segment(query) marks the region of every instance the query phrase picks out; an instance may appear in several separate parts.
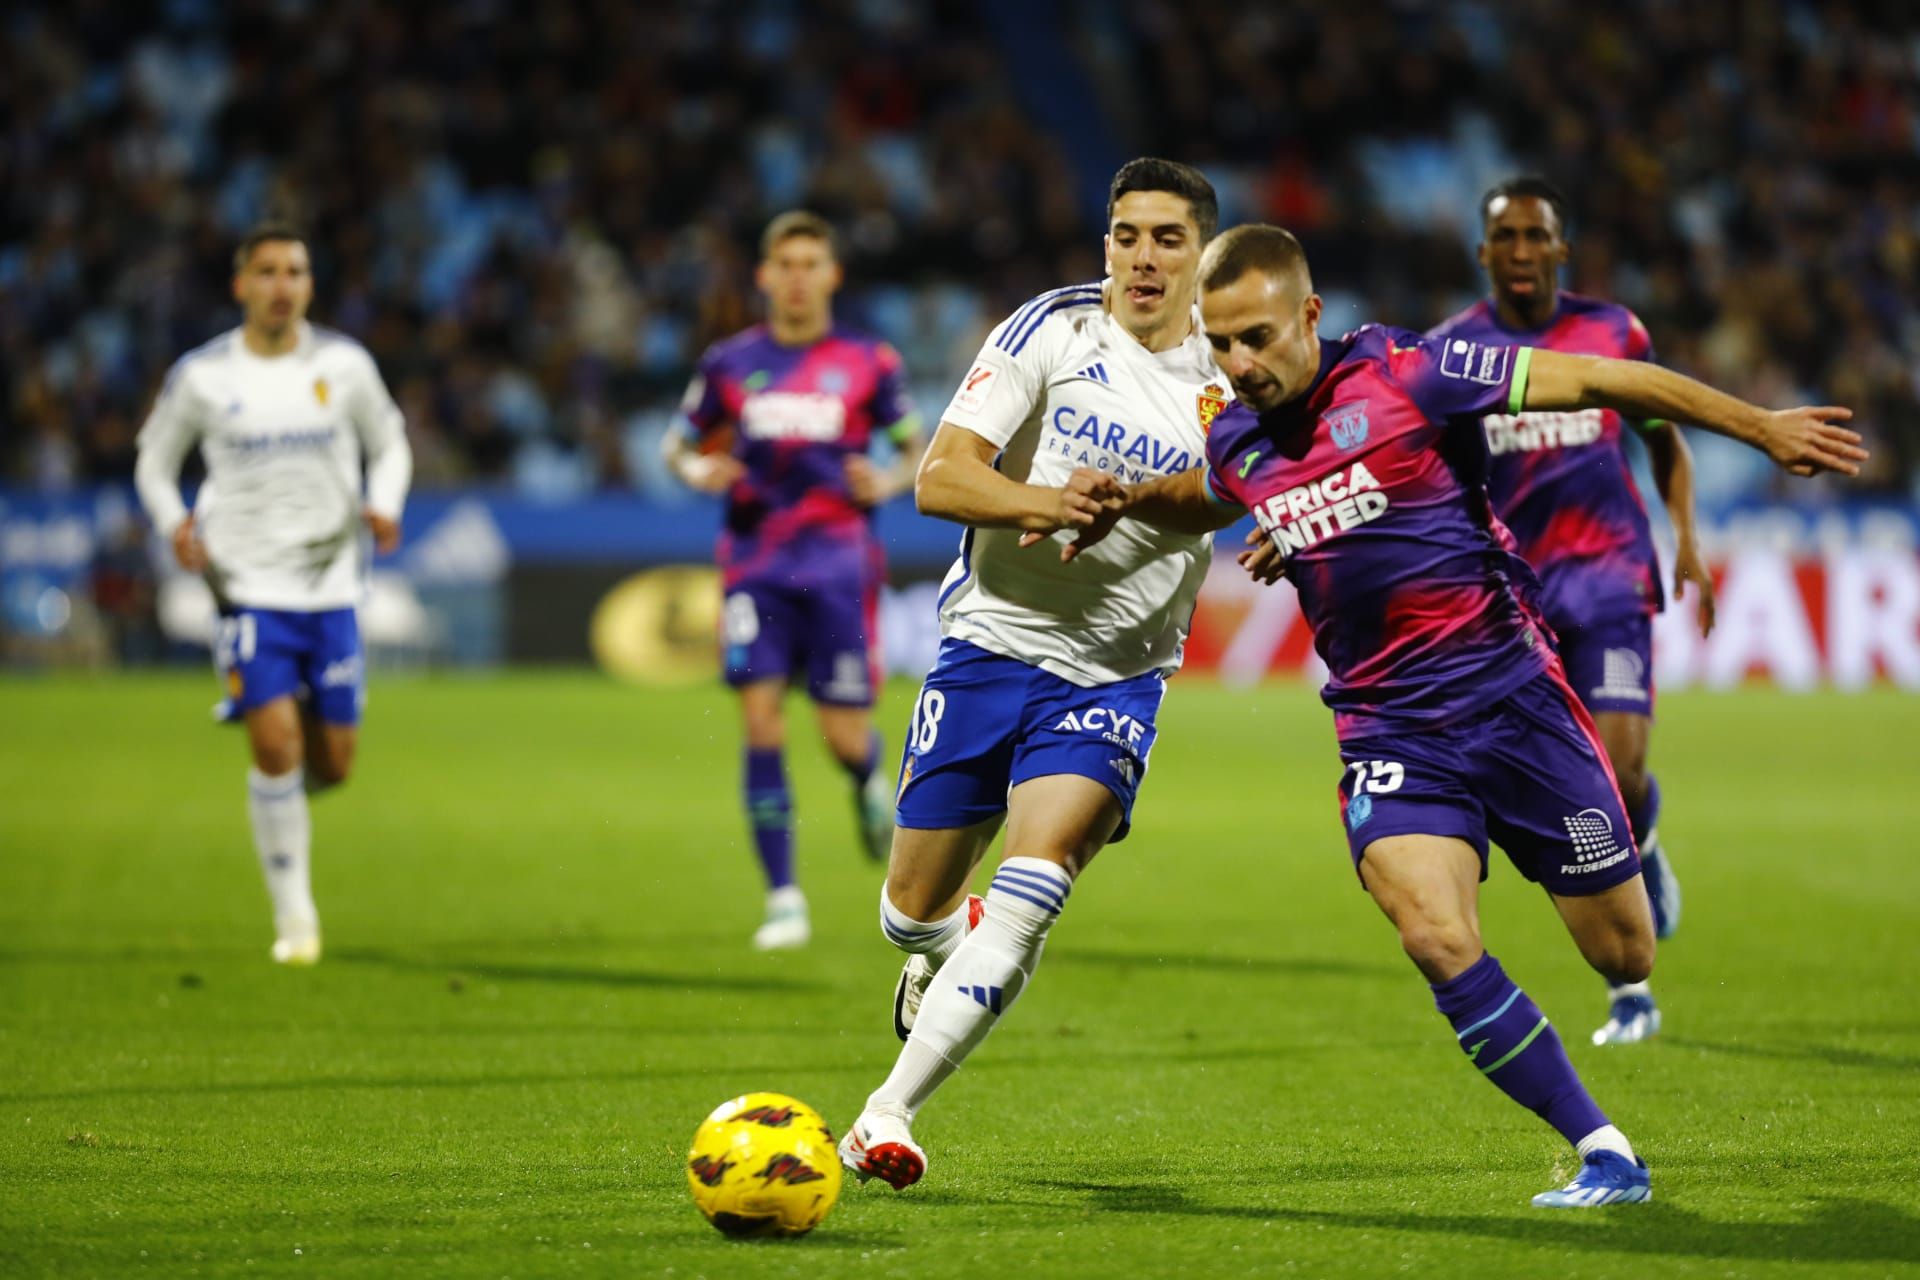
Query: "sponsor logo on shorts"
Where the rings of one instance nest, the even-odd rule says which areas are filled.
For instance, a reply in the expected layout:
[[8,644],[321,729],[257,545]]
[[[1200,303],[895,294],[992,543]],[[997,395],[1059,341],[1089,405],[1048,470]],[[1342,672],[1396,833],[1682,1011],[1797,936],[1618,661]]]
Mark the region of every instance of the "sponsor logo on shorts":
[[320,682],[323,687],[331,688],[342,687],[351,687],[360,683],[363,670],[363,662],[361,656],[356,654],[349,657],[340,659],[328,664],[322,672]]
[[1097,733],[1103,740],[1134,750],[1143,741],[1147,726],[1137,718],[1109,708],[1093,707],[1076,712],[1069,712],[1053,726],[1054,732]]
[[1619,845],[1609,815],[1597,808],[1589,808],[1563,819],[1575,852],[1575,862],[1561,866],[1562,875],[1583,875],[1595,873],[1618,864],[1630,855],[1630,850]]
[[822,692],[828,696],[841,699],[857,700],[866,698],[870,691],[870,670],[867,655],[861,651],[850,651],[836,654],[832,678]]
[[1590,698],[1646,702],[1648,696],[1645,687],[1645,662],[1636,650],[1629,648],[1608,648],[1602,654],[1602,684],[1590,691]]

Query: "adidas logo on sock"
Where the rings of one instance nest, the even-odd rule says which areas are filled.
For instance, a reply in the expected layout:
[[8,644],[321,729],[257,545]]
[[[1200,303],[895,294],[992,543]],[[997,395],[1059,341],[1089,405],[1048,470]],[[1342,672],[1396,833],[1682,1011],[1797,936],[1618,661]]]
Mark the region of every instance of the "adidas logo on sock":
[[1003,988],[998,986],[962,985],[957,988],[961,993],[969,996],[976,1002],[997,1015],[1001,1012],[1002,1006]]

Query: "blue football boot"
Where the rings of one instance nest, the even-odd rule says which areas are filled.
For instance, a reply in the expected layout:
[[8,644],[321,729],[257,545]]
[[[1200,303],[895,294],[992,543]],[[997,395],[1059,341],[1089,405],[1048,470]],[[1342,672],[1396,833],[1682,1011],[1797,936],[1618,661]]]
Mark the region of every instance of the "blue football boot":
[[1658,1033],[1661,1026],[1661,1014],[1647,984],[1640,983],[1618,988],[1610,988],[1611,1003],[1608,1021],[1593,1033],[1591,1039],[1594,1045],[1638,1043]]
[[1587,1156],[1579,1173],[1565,1187],[1541,1193],[1532,1198],[1532,1206],[1546,1208],[1586,1208],[1618,1203],[1646,1202],[1651,1199],[1650,1172],[1643,1160],[1628,1158],[1610,1150],[1598,1150]]

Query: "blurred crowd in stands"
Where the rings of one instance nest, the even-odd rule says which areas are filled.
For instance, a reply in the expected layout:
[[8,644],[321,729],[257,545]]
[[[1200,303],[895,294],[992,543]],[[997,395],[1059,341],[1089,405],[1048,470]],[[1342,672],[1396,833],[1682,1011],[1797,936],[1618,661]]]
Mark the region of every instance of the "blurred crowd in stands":
[[[703,345],[753,320],[752,246],[771,213],[806,204],[841,226],[850,277],[841,315],[890,337],[905,354],[924,411],[936,414],[987,327],[1035,291],[1100,275],[1101,188],[1113,165],[1133,154],[1158,153],[1200,164],[1222,189],[1223,222],[1263,218],[1293,227],[1307,243],[1335,330],[1367,318],[1424,329],[1477,295],[1478,193],[1518,170],[1546,174],[1572,197],[1570,287],[1623,301],[1643,315],[1663,361],[1767,404],[1849,402],[1878,452],[1865,484],[1884,496],[1920,495],[1920,5],[1833,0],[1391,3],[1297,0],[1282,7],[1186,0],[941,3],[856,0],[802,7],[771,0],[478,0],[438,5],[306,0],[26,1],[0,15],[0,480],[46,490],[129,476],[137,427],[170,361],[237,319],[227,294],[233,241],[256,218],[289,215],[309,229],[319,285],[314,317],[359,336],[373,351],[409,420],[420,486],[492,483],[558,498],[605,488],[668,489],[652,449]],[[1772,493],[1764,468],[1739,470],[1735,489]]]

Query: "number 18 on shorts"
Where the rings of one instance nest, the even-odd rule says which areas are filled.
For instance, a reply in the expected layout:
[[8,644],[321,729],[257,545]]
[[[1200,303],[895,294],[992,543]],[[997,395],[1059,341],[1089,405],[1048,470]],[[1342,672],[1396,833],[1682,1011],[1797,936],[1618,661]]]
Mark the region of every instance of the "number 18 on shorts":
[[1108,788],[1120,803],[1123,818],[1113,840],[1122,839],[1130,826],[1132,806],[1146,772],[1165,680],[1156,672],[1115,684],[1085,688],[1024,662],[998,655],[961,640],[945,639],[913,710],[901,772],[897,824],[910,829],[950,829],[968,826],[1006,811],[1009,789],[1033,778],[1062,774],[1085,776]]

